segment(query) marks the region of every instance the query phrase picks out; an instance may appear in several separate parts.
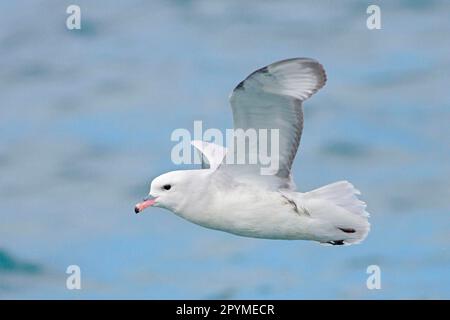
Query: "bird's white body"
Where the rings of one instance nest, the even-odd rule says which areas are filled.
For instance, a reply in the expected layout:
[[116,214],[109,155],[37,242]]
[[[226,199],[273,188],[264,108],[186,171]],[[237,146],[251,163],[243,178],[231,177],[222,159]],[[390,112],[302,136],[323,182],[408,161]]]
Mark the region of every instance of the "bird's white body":
[[[204,191],[189,194],[189,201],[180,205],[174,212],[178,215],[192,222],[205,227],[224,231],[238,235],[259,238],[297,239],[305,237],[307,233],[307,219],[295,213],[280,192],[266,190],[255,185],[230,181],[223,184],[219,182],[224,178],[220,177],[221,173],[209,172],[205,170],[206,175],[197,171],[196,187]],[[293,224],[297,227],[292,228]]]
[[[242,236],[258,238],[296,240],[314,240],[325,244],[342,241],[346,244],[356,243],[365,237],[369,229],[364,204],[356,198],[357,192],[350,183],[343,181],[339,182],[305,193],[301,193],[286,189],[272,190],[263,185],[249,183],[245,179],[241,181],[218,170],[203,169],[199,170],[176,171],[170,172],[155,179],[149,194],[164,198],[165,192],[159,190],[158,186],[171,181],[173,187],[171,201],[164,201],[167,205],[158,205],[172,211],[177,215],[189,221],[204,227],[223,231]],[[343,200],[339,203],[332,200],[336,197]]]
[[166,208],[181,217],[198,225],[242,236],[267,239],[312,240],[325,244],[338,245],[360,243],[368,234],[370,227],[365,203],[356,198],[359,193],[348,181],[336,182],[308,192],[302,193],[295,190],[290,170],[299,144],[303,126],[302,102],[308,98],[325,84],[326,76],[322,66],[314,60],[303,58],[280,61],[255,71],[235,88],[230,98],[234,116],[235,128],[246,129],[253,128],[276,129],[280,130],[279,152],[277,156],[280,166],[272,175],[261,175],[257,165],[231,165],[225,162],[226,152],[236,152],[214,144],[198,141],[191,142],[206,158],[208,169],[174,171],[161,175],[152,181],[150,193],[151,198],[137,205],[135,211],[139,212],[151,205]]
[[304,214],[299,214],[280,192],[266,190],[250,185],[242,185],[231,188],[214,188],[195,199],[191,199],[197,205],[188,204],[175,211],[176,214],[196,224],[209,228],[223,231],[242,236],[272,239],[314,239],[315,232],[312,228],[313,221]]

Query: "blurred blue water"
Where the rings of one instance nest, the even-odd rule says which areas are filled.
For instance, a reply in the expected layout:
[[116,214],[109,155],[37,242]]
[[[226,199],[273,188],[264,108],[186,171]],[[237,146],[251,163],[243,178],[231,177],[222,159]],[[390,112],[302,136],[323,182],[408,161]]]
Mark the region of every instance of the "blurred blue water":
[[[65,28],[66,8],[73,1],[0,1],[0,298],[285,298],[289,299],[384,298],[450,298],[450,147],[450,101],[448,91],[450,66],[449,1],[379,1],[382,12],[382,30],[371,31],[366,28],[366,9],[370,2],[362,1],[205,1],[82,1],[76,1],[82,10],[82,31],[70,31]],[[270,241],[241,238],[189,224],[166,211],[155,209],[138,216],[132,215],[132,205],[146,194],[151,178],[176,167],[170,162],[171,132],[178,127],[191,129],[194,120],[204,120],[204,127],[231,128],[233,119],[226,99],[231,89],[248,73],[272,61],[297,56],[314,57],[324,64],[329,77],[326,87],[305,104],[305,132],[294,168],[295,179],[302,192],[341,179],[347,179],[361,189],[371,215],[372,232],[362,245],[347,247],[325,247],[309,242]],[[69,264],[78,264],[82,271],[82,291],[66,290],[66,269]],[[367,265],[378,264],[382,271],[382,290],[366,289]]]

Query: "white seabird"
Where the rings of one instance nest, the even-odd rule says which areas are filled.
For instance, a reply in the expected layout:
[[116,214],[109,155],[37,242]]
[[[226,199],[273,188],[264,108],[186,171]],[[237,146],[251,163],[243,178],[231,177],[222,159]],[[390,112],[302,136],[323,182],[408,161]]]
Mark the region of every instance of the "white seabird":
[[235,87],[230,97],[235,129],[261,129],[274,128],[279,129],[279,169],[271,175],[261,175],[257,165],[235,165],[225,163],[226,149],[215,144],[199,141],[191,143],[203,154],[207,161],[208,168],[196,170],[182,170],[165,173],[152,181],[148,197],[134,207],[137,214],[148,207],[153,206],[164,208],[189,221],[202,226],[242,236],[269,239],[312,240],[325,244],[339,245],[360,243],[366,237],[370,229],[365,203],[356,197],[361,193],[346,181],[336,182],[305,193],[296,191],[291,176],[291,167],[299,145],[303,126],[303,116],[302,103],[323,86],[326,81],[326,74],[321,64],[314,60],[306,58],[294,58],[273,63],[252,73]]

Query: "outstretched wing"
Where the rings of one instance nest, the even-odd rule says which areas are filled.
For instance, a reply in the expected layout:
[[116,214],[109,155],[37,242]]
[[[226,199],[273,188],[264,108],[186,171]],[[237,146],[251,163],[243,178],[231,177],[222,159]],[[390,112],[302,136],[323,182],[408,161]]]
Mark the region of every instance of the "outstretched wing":
[[230,102],[233,112],[234,128],[246,130],[252,128],[257,130],[266,129],[279,129],[279,154],[270,156],[276,156],[279,164],[277,171],[273,174],[282,179],[288,179],[290,175],[290,170],[299,145],[303,127],[303,119],[302,102],[306,100],[324,85],[326,81],[326,74],[321,64],[314,60],[307,58],[294,58],[273,63],[254,72],[236,86],[231,95]]

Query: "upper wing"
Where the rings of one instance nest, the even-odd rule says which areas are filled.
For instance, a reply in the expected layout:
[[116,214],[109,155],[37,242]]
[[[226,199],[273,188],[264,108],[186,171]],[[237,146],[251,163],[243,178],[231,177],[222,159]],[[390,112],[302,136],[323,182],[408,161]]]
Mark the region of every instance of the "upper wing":
[[190,143],[200,152],[202,163],[202,168],[216,170],[222,162],[226,154],[226,148],[219,145],[198,140],[195,140]]
[[[279,129],[279,155],[274,155],[279,162],[278,170],[272,174],[280,178],[285,179],[289,178],[291,167],[299,145],[303,126],[303,119],[302,102],[308,98],[323,86],[326,81],[326,74],[321,64],[314,60],[306,58],[294,58],[273,63],[254,72],[236,86],[231,95],[230,100],[233,113],[234,128],[246,130],[252,128],[257,130],[262,129]],[[261,143],[258,140],[258,151]]]

